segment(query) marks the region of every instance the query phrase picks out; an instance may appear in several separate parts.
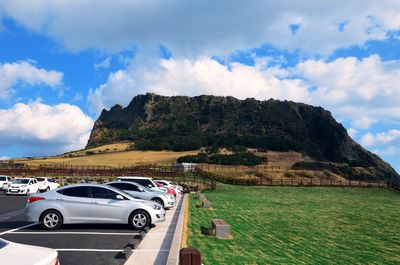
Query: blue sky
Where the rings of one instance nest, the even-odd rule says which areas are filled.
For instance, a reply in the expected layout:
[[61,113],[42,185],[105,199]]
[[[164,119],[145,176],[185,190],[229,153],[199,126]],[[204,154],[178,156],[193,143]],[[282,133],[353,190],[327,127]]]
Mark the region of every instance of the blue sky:
[[[355,1],[350,4],[346,1],[311,3],[307,1],[283,1],[277,5],[258,1],[241,2],[211,1],[192,2],[188,1],[58,1],[42,0],[33,5],[26,1],[0,1],[0,157],[52,155],[84,147],[94,122],[103,108],[109,108],[115,104],[127,105],[137,93],[153,92],[166,95],[197,95],[202,94],[231,95],[239,98],[254,97],[261,100],[272,98],[293,100],[323,107],[331,111],[334,117],[346,127],[350,135],[367,149],[379,155],[400,172],[400,87],[398,83],[400,76],[400,5],[391,1]],[[328,15],[323,10],[330,10]]]

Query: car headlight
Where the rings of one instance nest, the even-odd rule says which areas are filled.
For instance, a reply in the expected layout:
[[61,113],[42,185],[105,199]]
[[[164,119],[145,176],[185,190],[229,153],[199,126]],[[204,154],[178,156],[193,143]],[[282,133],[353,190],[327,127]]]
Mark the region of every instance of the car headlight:
[[161,208],[161,206],[160,205],[149,203],[147,203],[145,204],[151,207],[156,210],[160,210]]

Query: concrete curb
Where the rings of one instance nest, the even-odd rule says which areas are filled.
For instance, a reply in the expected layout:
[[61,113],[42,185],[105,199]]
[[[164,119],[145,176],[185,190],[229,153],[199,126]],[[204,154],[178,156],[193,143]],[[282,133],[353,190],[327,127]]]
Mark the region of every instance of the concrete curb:
[[174,232],[173,241],[172,241],[167,260],[166,265],[178,265],[179,263],[179,254],[181,246],[183,228],[184,222],[185,210],[188,199],[189,194],[185,193],[183,199],[179,214],[179,215],[176,227]]

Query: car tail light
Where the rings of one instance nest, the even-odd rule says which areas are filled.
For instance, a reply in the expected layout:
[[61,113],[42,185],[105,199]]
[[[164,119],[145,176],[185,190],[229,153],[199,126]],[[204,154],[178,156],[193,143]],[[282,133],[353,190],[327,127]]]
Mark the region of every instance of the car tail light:
[[54,265],[59,265],[59,260],[57,259]]
[[46,200],[45,199],[44,197],[31,197],[28,199],[28,203],[32,203],[36,201],[42,200]]

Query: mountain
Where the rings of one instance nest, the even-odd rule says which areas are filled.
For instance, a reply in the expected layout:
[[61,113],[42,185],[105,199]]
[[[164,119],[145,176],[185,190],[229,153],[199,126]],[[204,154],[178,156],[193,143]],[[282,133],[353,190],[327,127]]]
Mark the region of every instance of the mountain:
[[134,142],[135,149],[142,150],[193,150],[203,147],[213,146],[222,147],[241,147],[254,148],[266,151],[295,151],[306,155],[317,161],[346,164],[355,168],[373,169],[374,174],[381,179],[398,179],[399,176],[392,167],[377,156],[366,150],[349,137],[345,128],[333,118],[330,112],[322,108],[300,103],[270,99],[266,101],[259,101],[252,98],[241,100],[231,97],[225,97],[204,95],[195,97],[179,96],[170,97],[147,93],[149,94],[135,96],[126,109],[117,104],[108,111],[104,109],[95,123],[88,142],[87,148],[114,142],[127,141]]

